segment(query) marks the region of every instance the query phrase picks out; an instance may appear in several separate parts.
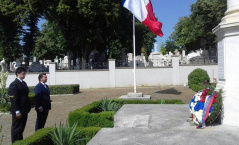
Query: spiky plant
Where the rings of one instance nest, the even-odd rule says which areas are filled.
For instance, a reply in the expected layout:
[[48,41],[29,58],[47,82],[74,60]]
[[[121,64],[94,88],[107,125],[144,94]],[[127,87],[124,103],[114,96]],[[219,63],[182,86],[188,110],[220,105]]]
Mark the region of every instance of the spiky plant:
[[116,112],[121,108],[121,104],[119,104],[115,102],[112,101],[114,100],[110,100],[106,98],[105,98],[101,100],[100,106],[99,106],[102,111],[112,111]]
[[69,125],[67,121],[66,122],[64,127],[64,124],[60,122],[60,123],[59,127],[55,127],[55,128],[51,134],[50,133],[51,137],[51,138],[55,145],[75,145],[80,141],[76,141],[74,138],[78,133],[79,135],[79,130],[77,133],[76,131],[77,123],[76,123],[71,127],[69,127]]

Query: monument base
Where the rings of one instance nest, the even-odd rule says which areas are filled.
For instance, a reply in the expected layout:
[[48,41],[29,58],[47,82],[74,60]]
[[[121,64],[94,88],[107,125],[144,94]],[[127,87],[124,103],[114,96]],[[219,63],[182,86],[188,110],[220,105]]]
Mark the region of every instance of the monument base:
[[119,99],[132,100],[150,100],[151,96],[149,95],[143,95],[142,92],[138,92],[140,93],[129,93],[126,95],[122,95],[124,96],[119,97]]

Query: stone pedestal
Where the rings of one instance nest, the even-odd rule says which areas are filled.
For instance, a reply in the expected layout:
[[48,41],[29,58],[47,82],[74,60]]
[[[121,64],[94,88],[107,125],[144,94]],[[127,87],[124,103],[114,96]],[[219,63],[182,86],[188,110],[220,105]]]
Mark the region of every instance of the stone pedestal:
[[129,93],[126,95],[121,96],[120,99],[131,100],[150,100],[151,96],[150,98],[150,95],[143,95],[143,93],[141,92],[137,93]]
[[238,121],[239,123],[239,96],[238,98],[239,90],[239,85],[238,87],[239,78],[238,74],[239,74],[239,37],[239,0],[228,0],[227,3],[228,8],[225,14],[225,17],[222,18],[222,22],[215,28],[214,27],[213,32],[217,35],[218,39],[218,73],[219,81],[216,90],[223,89],[223,102],[224,108],[222,116],[223,118],[222,123],[228,125],[239,126]]

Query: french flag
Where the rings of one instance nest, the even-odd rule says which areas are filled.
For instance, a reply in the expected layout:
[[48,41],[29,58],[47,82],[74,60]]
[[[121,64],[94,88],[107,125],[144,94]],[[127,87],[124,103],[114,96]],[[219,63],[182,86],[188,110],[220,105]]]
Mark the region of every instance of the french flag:
[[137,19],[145,25],[155,34],[161,37],[163,36],[162,27],[162,23],[156,20],[155,16],[154,15],[152,5],[150,0],[123,0],[123,7],[127,8],[128,10],[132,12]]

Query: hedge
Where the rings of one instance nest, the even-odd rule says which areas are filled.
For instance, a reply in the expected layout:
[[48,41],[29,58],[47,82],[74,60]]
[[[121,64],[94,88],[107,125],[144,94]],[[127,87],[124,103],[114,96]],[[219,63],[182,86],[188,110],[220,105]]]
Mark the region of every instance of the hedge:
[[100,101],[96,101],[91,104],[87,105],[82,108],[81,108],[69,113],[68,118],[69,125],[71,126],[76,122],[78,122],[77,126],[80,127],[112,127],[114,126],[113,122],[114,118],[113,117],[115,113],[115,112],[110,111],[108,112],[100,112],[99,107]]
[[[111,111],[105,112],[101,112],[100,108],[99,107],[101,101],[96,101],[91,104],[87,105],[82,108],[76,110],[69,113],[68,118],[69,125],[71,126],[76,122],[78,122],[78,127],[113,127],[114,125],[113,120],[114,122],[114,116],[115,112]],[[112,100],[122,105],[125,104],[185,104],[180,100],[155,100],[157,101],[149,100]]]
[[199,85],[193,84],[191,84],[191,89],[196,92],[200,91],[201,90],[205,89],[205,87]]
[[[50,94],[52,95],[63,94],[74,94],[79,93],[79,84],[71,84],[67,85],[50,85],[48,86],[50,90]],[[29,91],[34,93],[34,89],[35,87],[33,86],[31,87],[29,87]]]
[[50,137],[50,133],[52,132],[53,128],[45,128],[41,129],[36,132],[32,135],[28,137],[23,140],[15,142],[13,145],[53,145],[53,143]]
[[[54,144],[51,139],[50,134],[53,130],[55,128],[44,128],[39,130],[32,135],[28,137],[23,140],[15,142],[13,145],[52,145]],[[86,145],[95,135],[101,128],[97,127],[93,127],[81,128],[77,127],[79,128],[75,128],[77,129],[75,130],[81,132],[75,137],[76,141],[78,139],[84,139],[77,145]]]

